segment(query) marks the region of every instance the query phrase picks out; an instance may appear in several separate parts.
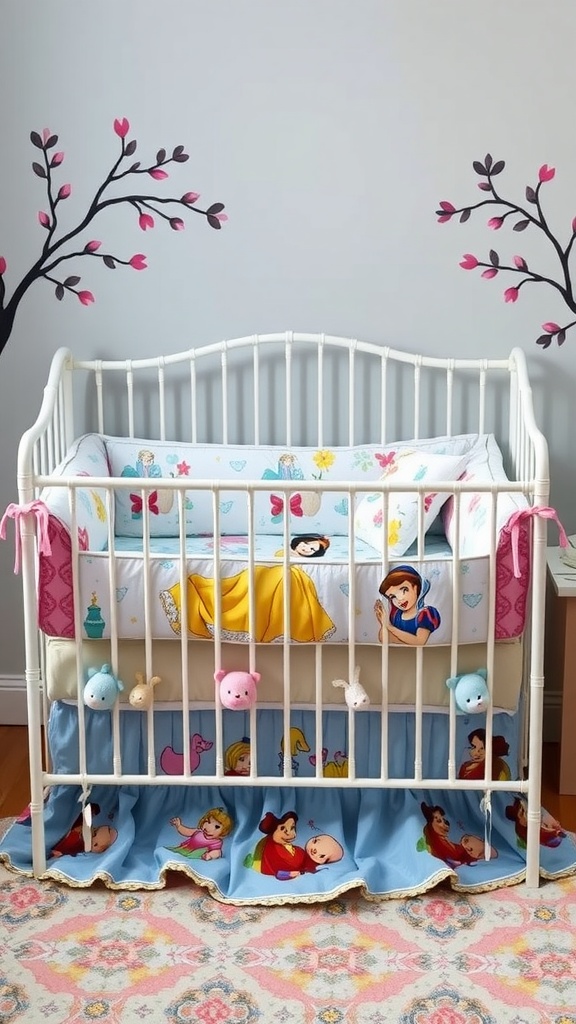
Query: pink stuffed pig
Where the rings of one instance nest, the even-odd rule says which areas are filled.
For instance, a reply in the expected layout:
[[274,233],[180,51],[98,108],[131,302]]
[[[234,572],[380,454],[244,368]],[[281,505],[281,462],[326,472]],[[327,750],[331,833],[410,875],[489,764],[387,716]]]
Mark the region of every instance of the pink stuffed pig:
[[215,680],[219,685],[220,700],[223,707],[235,710],[247,710],[255,704],[257,695],[256,687],[261,677],[257,672],[250,673],[243,671],[231,671],[219,670],[214,675]]

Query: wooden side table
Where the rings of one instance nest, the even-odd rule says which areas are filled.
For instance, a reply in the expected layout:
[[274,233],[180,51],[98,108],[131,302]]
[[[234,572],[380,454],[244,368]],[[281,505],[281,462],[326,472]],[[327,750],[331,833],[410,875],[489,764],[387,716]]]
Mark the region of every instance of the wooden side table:
[[559,789],[559,794],[576,795],[576,578],[576,571],[561,561],[559,547],[548,547],[547,552],[547,580],[545,655],[545,679],[553,681],[553,689],[562,688]]

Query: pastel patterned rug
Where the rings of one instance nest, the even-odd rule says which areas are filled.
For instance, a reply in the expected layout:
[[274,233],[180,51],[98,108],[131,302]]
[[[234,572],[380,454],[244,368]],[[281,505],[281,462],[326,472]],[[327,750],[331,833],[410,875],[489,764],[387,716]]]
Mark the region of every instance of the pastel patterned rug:
[[79,890],[51,881],[37,882],[0,868],[0,1019],[1,1023],[46,1021],[50,1024],[117,1024],[171,1022],[175,1024],[448,1024],[576,1024],[576,878],[543,882],[539,890],[529,891],[522,885],[476,895],[459,893],[443,886],[413,898],[371,903],[355,892],[323,904],[270,907],[223,905],[185,877],[176,876],[160,891],[117,892],[98,885]]

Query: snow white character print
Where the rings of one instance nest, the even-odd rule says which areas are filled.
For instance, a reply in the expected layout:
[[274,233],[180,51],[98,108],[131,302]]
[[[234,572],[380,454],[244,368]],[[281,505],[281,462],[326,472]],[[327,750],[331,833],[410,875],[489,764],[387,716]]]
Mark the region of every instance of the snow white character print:
[[[330,540],[327,536],[316,533],[311,533],[307,534],[299,534],[292,537],[290,541],[290,551],[291,557],[314,558],[323,557],[330,546]],[[275,552],[275,557],[283,557],[284,553],[282,548]]]
[[379,593],[387,599],[389,607],[387,618],[383,601],[378,598],[373,608],[379,625],[378,640],[383,643],[386,629],[390,640],[411,646],[422,646],[426,644],[431,634],[440,626],[441,616],[437,609],[424,603],[424,599],[430,588],[429,580],[423,578],[412,565],[402,564],[391,569],[380,585]]

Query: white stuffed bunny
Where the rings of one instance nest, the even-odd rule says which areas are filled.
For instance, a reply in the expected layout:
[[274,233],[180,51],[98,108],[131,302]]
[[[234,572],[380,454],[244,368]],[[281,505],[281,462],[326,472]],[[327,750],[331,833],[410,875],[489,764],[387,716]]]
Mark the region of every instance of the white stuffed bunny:
[[342,679],[333,680],[332,685],[336,687],[343,687],[345,690],[345,699],[349,708],[356,709],[362,706],[370,703],[368,695],[359,681],[360,669],[357,665],[354,672],[354,677],[352,683]]

